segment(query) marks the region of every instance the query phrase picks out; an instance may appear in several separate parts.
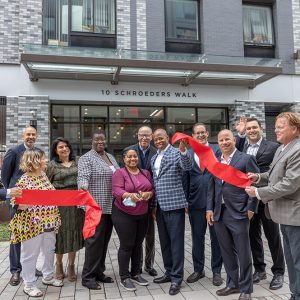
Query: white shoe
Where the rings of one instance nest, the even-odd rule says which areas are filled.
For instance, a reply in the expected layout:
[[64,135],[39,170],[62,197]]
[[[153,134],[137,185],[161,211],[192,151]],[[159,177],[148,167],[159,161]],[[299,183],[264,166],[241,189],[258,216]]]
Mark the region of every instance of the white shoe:
[[23,292],[24,290],[24,293],[31,297],[41,297],[43,296],[43,292],[38,289],[38,288],[34,286],[32,287],[24,287]]
[[43,278],[42,277],[42,282],[43,284],[52,286],[59,287],[63,286],[63,281],[55,278],[49,279],[51,280],[46,280]]

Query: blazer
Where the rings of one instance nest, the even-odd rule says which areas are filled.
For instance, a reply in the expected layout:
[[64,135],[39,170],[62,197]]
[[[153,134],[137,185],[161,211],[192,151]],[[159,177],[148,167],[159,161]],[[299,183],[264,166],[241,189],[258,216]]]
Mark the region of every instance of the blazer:
[[[190,209],[206,209],[208,185],[210,177],[212,176],[210,172],[206,169],[202,172],[200,168],[196,162],[194,158],[194,151],[190,148],[189,153],[191,158],[193,158],[193,166],[191,170],[184,173],[183,184],[184,189],[188,203]],[[209,147],[211,147],[216,157],[221,156],[221,152],[218,145],[213,144],[209,144]]]
[[[264,138],[263,138],[260,145],[256,155],[256,160],[261,173],[268,171],[274,157],[275,153],[277,149],[280,145],[279,144],[274,142],[268,141]],[[240,151],[244,152],[245,154],[247,151],[248,143],[246,140],[246,138],[242,138],[238,136],[236,139],[236,148]]]
[[[146,163],[146,164],[144,169],[149,170],[152,176],[151,165],[151,159],[157,152],[156,148],[154,146],[150,145],[149,152]],[[136,151],[138,155],[138,166],[141,170],[142,168],[141,163],[141,159],[140,154],[139,143],[132,145],[125,148],[124,150],[131,149],[137,150]]]
[[9,188],[14,187],[19,178],[23,175],[23,171],[19,168],[20,160],[22,156],[26,149],[24,145],[25,144],[21,144],[17,146],[8,150],[5,155],[3,162],[1,174],[2,181],[5,188]]
[[[210,210],[214,212],[214,218],[216,222],[220,220],[221,211],[222,199],[230,214],[234,219],[244,219],[248,217],[247,214],[248,210],[255,212],[257,208],[258,202],[257,198],[252,198],[248,196],[244,189],[237,187],[225,182],[222,182],[222,180],[212,175],[209,181],[208,195],[207,200],[207,210]],[[235,168],[245,173],[251,172],[256,173],[259,171],[255,158],[252,156],[236,150],[231,160],[230,165]],[[217,158],[221,161],[221,156]]]
[[[113,197],[112,192],[112,178],[113,172],[109,166],[101,157],[96,151],[92,149],[81,157],[78,162],[78,177],[77,179],[78,189],[81,189],[82,187],[87,188],[95,200],[99,205],[102,209],[102,214],[111,214],[112,208]],[[110,160],[115,168],[120,169],[114,157],[110,154],[106,152],[107,155]]]
[[4,200],[5,201],[6,200],[7,190],[8,189],[0,189],[0,200]]
[[277,150],[271,165],[269,171],[261,174],[261,178],[258,184],[264,186],[258,188],[258,193],[263,202],[267,203],[266,208],[266,212],[274,222],[285,225],[300,226],[300,137],[298,137],[288,144],[284,150],[282,144]]
[[154,164],[158,154],[157,152],[151,159],[151,165],[153,174],[153,178],[155,190],[155,198],[153,202],[153,206],[157,206],[157,202],[163,211],[169,211],[183,208],[187,207],[187,203],[182,184],[183,176],[184,171],[192,170],[192,160],[189,153],[182,155],[179,150],[170,145],[164,154],[161,163],[159,173],[157,176],[154,170]]

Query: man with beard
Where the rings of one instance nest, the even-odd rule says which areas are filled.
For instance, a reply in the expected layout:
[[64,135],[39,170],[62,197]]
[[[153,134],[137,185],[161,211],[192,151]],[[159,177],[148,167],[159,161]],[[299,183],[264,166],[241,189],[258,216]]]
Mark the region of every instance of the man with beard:
[[[31,126],[27,126],[23,131],[22,135],[23,143],[15,147],[8,150],[5,155],[4,159],[1,173],[3,185],[7,189],[14,187],[19,178],[23,175],[22,171],[19,167],[20,160],[24,152],[29,149],[33,149],[36,141],[37,136],[37,132],[35,128]],[[21,242],[16,244],[10,244],[9,256],[10,262],[10,271],[12,275],[10,280],[10,284],[14,286],[18,285],[21,279],[20,275],[22,268],[20,260],[21,252]],[[16,211],[10,204],[9,206],[10,214],[10,218],[12,219]]]

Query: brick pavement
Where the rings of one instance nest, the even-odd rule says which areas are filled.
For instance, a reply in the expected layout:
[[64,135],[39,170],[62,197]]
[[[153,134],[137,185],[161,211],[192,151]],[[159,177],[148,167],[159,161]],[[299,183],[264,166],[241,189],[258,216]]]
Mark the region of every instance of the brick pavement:
[[[124,290],[119,284],[117,256],[117,248],[119,244],[118,237],[114,231],[109,246],[109,250],[107,258],[107,266],[106,275],[112,276],[116,282],[112,284],[104,284],[101,290],[97,291],[90,291],[81,285],[81,272],[84,259],[84,249],[80,251],[77,257],[76,263],[79,275],[76,282],[71,283],[66,280],[62,288],[47,287],[42,284],[40,277],[38,280],[38,287],[45,292],[44,300],[97,300],[104,299],[117,300],[121,299],[142,300],[162,300],[171,299],[175,300],[180,299],[192,300],[196,299],[211,300],[221,299],[223,300],[238,299],[238,294],[225,297],[220,297],[216,296],[215,291],[220,288],[212,285],[212,273],[209,268],[210,264],[210,258],[209,235],[206,236],[206,250],[205,269],[206,277],[193,284],[189,284],[184,281],[182,285],[181,292],[175,296],[169,296],[168,292],[169,288],[169,283],[159,285],[152,282],[152,277],[144,273],[143,275],[151,283],[146,287],[137,286],[137,292],[129,292]],[[32,299],[23,293],[23,283],[15,287],[9,285],[8,283],[10,276],[9,268],[8,249],[9,243],[3,241],[0,245],[0,300],[19,300]],[[265,258],[268,266],[267,270],[268,278],[255,285],[252,299],[269,300],[288,300],[290,297],[288,285],[288,279],[286,275],[284,285],[281,289],[274,291],[268,289],[272,274],[270,270],[271,259],[265,239],[264,242],[266,251]],[[191,234],[188,220],[186,220],[185,251],[185,278],[193,272],[191,249]],[[155,266],[160,276],[163,272],[163,266],[159,243],[157,234],[156,239],[156,257]],[[225,278],[225,272],[222,268],[222,277]]]

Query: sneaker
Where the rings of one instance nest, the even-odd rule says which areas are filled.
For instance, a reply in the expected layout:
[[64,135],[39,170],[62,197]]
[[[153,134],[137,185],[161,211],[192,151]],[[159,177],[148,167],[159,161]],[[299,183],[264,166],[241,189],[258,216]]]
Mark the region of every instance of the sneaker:
[[143,286],[147,286],[149,283],[148,281],[144,279],[141,275],[138,274],[138,275],[131,277],[131,280],[139,285]]
[[130,278],[125,278],[127,279],[121,280],[120,285],[125,289],[128,291],[135,291],[136,289],[135,285],[133,283]]

